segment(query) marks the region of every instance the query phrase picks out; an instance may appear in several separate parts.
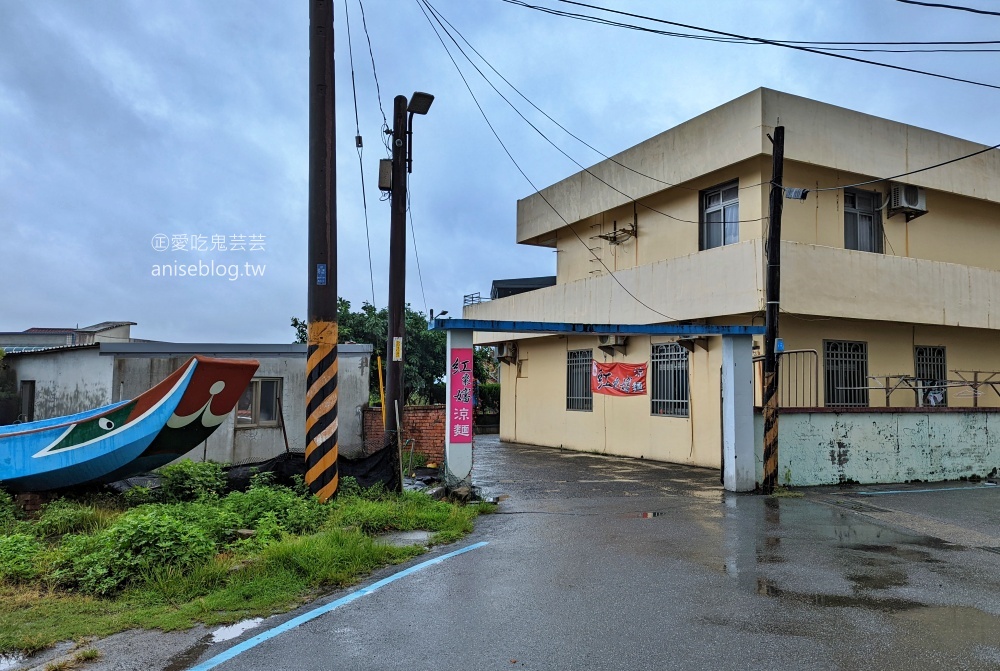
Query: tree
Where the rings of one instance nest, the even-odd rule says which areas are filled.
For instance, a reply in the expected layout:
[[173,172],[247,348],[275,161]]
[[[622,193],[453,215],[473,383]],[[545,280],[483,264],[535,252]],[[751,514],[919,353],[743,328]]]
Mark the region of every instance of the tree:
[[[411,404],[418,403],[439,402],[443,401],[443,386],[439,381],[445,371],[445,333],[441,331],[430,331],[424,314],[413,310],[408,303],[405,308],[405,342],[404,382],[406,403]],[[385,355],[387,351],[388,315],[387,307],[378,310],[368,302],[363,303],[359,312],[352,312],[350,301],[340,298],[338,302],[338,342],[342,344],[351,343],[371,344],[373,348],[373,364],[370,379],[370,392],[374,399],[379,397],[378,375],[374,363],[376,357]],[[307,322],[293,316],[290,323],[296,332],[296,343],[307,343],[308,329]]]

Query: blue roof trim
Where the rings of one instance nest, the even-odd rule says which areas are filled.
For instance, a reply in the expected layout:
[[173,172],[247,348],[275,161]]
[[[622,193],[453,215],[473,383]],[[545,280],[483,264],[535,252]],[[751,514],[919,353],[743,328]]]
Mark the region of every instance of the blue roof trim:
[[429,323],[429,330],[469,330],[483,332],[542,333],[568,333],[606,335],[661,335],[684,336],[737,335],[764,335],[765,326],[694,324],[675,323],[638,325],[630,324],[582,324],[550,322],[516,321],[461,319],[448,319],[438,318]]

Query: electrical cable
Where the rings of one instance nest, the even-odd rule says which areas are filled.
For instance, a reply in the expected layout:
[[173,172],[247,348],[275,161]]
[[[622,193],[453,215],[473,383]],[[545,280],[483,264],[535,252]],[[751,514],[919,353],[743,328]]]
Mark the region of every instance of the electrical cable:
[[[881,62],[825,51],[821,49],[762,38],[742,35],[667,20],[570,0],[555,0],[563,3],[630,17],[684,28],[736,39],[756,42],[845,60],[952,81],[988,88],[1000,90],[1000,85],[993,84]],[[520,0],[501,0],[510,4],[576,19],[570,12],[560,13],[556,10],[530,5]],[[650,30],[636,26],[637,30]]]
[[387,152],[387,156],[391,156],[392,152],[388,136],[384,131],[389,129],[381,98],[379,81],[377,75],[371,41],[366,22],[363,4],[363,0],[358,0],[362,18],[362,22],[368,45],[379,108],[383,119],[383,123],[382,127],[383,133],[383,142]]
[[536,186],[513,156],[499,135],[480,104],[463,72],[451,53],[424,5],[425,0],[415,0],[449,57],[492,133],[509,158],[523,177],[548,206],[564,223],[579,241],[604,268],[625,293],[638,303],[650,311],[663,317],[670,321],[679,321],[679,320],[648,305],[629,290],[592,250],[573,228],[569,223]]
[[407,174],[407,199],[406,208],[409,219],[411,233],[411,237],[417,266],[419,282],[424,306],[424,314],[429,315],[427,304],[421,267],[415,234],[411,205],[411,191],[409,187],[409,174]]
[[[444,32],[451,40],[459,51],[487,83],[511,108],[514,112],[549,144],[583,171],[609,188],[633,202],[651,211],[678,222],[702,225],[707,222],[697,220],[689,220],[676,217],[640,202],[633,197],[604,180],[582,164],[561,148],[533,123],[504,95],[472,60],[444,24],[445,23],[461,36],[460,32],[456,29],[430,4],[429,0],[417,0],[427,6],[432,13]],[[763,220],[764,217],[754,219],[736,220],[728,223],[751,223]],[[672,186],[679,186],[666,182],[650,177],[655,181]],[[542,112],[548,118],[565,131],[562,126],[553,120],[546,114]],[[488,66],[488,61],[480,54],[475,52]],[[507,80],[500,75],[508,85],[514,88]],[[622,167],[626,167],[616,161],[612,161]],[[690,190],[698,191],[689,187],[681,187]],[[584,142],[589,148],[594,149],[590,145]],[[534,104],[528,101],[533,106],[538,109]],[[462,39],[468,44],[464,37]]]
[[[945,45],[965,45],[1000,44],[1000,41],[903,42],[834,42],[772,40],[779,44],[842,45],[840,46],[815,46],[824,51],[845,51],[891,53],[967,53],[996,52],[1000,50],[995,48],[928,49],[862,48],[856,47],[881,45],[890,46],[921,45],[926,46]],[[761,46],[760,42],[736,38],[716,37],[661,30],[639,25],[615,21],[590,15],[560,10],[529,4],[523,0],[506,0],[510,3],[556,16],[638,31],[671,37],[745,45]]]
[[969,12],[986,15],[1000,16],[1000,12],[985,10],[963,6],[925,2],[914,0],[897,0],[897,2],[928,7],[949,9]]
[[356,147],[359,160],[359,169],[361,180],[361,186],[368,255],[372,296],[372,305],[375,305],[375,299],[374,278],[370,237],[365,188],[363,162],[363,144],[360,131],[355,77],[348,5],[345,1],[345,22],[347,26],[348,44],[354,109],[356,124]]
[[[806,189],[810,192],[819,192],[840,190],[895,180],[899,178],[938,168],[953,163],[960,161],[1000,148],[1000,144],[996,144],[976,151],[969,154],[952,159],[929,166],[906,172],[890,177],[874,179],[846,185],[838,186]],[[783,190],[792,187],[782,187]]]

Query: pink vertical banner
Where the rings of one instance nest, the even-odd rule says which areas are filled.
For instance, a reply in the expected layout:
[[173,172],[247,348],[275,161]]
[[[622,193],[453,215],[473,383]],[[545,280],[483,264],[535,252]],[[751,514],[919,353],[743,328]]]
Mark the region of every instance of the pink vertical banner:
[[474,384],[473,375],[473,348],[455,348],[451,350],[450,381],[450,398],[448,399],[449,431],[450,443],[472,443],[474,410],[473,399]]

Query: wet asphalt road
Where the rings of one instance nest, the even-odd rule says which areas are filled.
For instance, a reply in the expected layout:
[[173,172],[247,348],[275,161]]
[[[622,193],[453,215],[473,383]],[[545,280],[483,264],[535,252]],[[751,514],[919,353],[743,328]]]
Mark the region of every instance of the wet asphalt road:
[[[992,669],[1000,667],[1000,555],[984,548],[1000,548],[997,525],[1000,487],[920,494],[861,495],[832,489],[815,491],[802,500],[725,494],[715,471],[501,443],[489,436],[477,438],[475,477],[485,496],[504,496],[498,515],[480,518],[475,533],[458,545],[484,540],[490,544],[407,577],[262,644],[224,664],[218,669],[373,669]],[[202,660],[221,651],[214,645]]]

